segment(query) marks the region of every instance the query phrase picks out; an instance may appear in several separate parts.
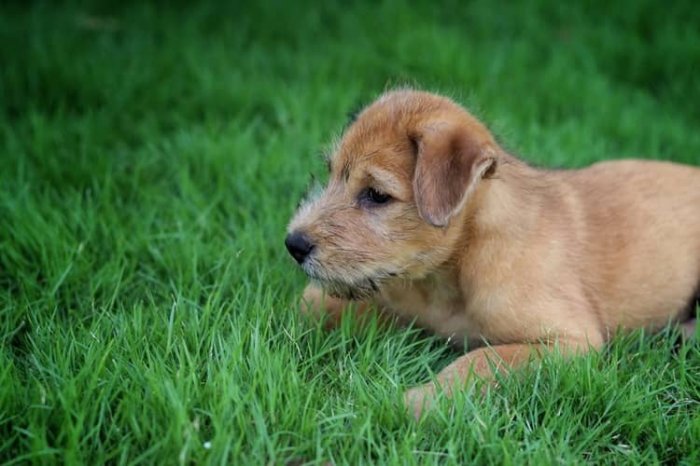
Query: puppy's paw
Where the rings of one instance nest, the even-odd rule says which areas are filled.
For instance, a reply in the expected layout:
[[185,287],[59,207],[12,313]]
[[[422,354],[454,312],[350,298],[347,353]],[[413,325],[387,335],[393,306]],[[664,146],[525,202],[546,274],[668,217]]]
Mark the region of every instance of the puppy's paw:
[[301,314],[318,318],[325,310],[325,297],[323,292],[320,288],[310,285],[306,287],[299,302]]
[[327,295],[322,289],[310,284],[305,290],[300,300],[299,307],[302,315],[313,320],[319,320],[323,321],[323,326],[328,330],[337,327],[340,322],[342,314],[350,303]]
[[697,319],[694,318],[681,324],[681,333],[685,341],[690,340],[695,338],[696,336]]
[[408,390],[404,395],[404,404],[409,413],[417,420],[420,420],[422,416],[432,409],[436,402],[437,393],[434,384],[429,383]]

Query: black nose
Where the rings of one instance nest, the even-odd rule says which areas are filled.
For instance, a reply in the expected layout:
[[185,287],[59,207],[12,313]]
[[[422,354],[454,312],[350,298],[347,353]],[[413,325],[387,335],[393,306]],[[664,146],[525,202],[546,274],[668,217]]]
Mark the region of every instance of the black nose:
[[286,236],[285,244],[289,252],[299,264],[303,263],[306,258],[315,247],[307,238],[303,233],[294,232]]

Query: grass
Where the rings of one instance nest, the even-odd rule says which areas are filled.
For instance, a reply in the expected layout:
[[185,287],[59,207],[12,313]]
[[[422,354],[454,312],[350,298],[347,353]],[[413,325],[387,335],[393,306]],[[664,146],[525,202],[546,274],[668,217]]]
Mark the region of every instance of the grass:
[[305,282],[282,248],[285,225],[311,174],[324,175],[318,152],[343,126],[346,113],[390,86],[407,83],[450,94],[482,116],[509,148],[537,165],[577,167],[608,157],[648,157],[700,165],[700,29],[700,9],[692,2],[495,2],[407,3],[392,0],[379,4],[360,1],[348,5],[287,2],[165,4],[4,3],[0,10],[0,459],[10,464],[325,464],[476,464],[700,463],[700,346],[697,341],[674,347],[673,329],[656,338],[639,334],[618,338],[603,352],[568,363],[550,357],[543,365],[506,380],[482,402],[466,391],[421,423],[412,422],[401,410],[401,391],[429,376],[457,356],[445,343],[410,330],[369,328],[358,332],[351,320],[330,334],[298,318],[294,302]]

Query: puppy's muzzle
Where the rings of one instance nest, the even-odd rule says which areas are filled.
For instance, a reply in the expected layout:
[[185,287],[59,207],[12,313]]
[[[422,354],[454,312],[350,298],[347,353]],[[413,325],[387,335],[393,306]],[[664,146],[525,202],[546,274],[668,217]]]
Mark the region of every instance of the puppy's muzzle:
[[285,245],[287,249],[292,256],[299,264],[303,264],[306,258],[308,257],[315,247],[303,233],[296,231],[287,235],[285,241]]

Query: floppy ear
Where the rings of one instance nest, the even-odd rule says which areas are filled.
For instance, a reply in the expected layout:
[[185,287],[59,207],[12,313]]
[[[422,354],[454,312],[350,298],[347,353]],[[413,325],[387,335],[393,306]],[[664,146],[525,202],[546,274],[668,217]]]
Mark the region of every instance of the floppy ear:
[[492,145],[487,141],[479,141],[470,136],[468,128],[459,126],[443,125],[429,128],[421,133],[412,135],[411,139],[417,152],[416,166],[413,181],[414,196],[420,216],[427,222],[434,226],[443,227],[447,225],[451,217],[461,209],[470,194],[484,175],[495,167],[494,151]]

